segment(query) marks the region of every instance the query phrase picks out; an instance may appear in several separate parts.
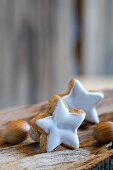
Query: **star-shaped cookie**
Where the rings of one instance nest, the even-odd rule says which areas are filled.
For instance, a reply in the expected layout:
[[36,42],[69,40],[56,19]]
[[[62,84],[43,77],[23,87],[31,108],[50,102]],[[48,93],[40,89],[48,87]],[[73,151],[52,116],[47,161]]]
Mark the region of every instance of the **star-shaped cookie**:
[[38,126],[42,129],[48,134],[47,145],[47,151],[49,152],[53,150],[58,146],[63,143],[64,144],[74,148],[78,148],[79,146],[79,141],[77,133],[77,130],[83,121],[85,117],[85,112],[82,110],[76,110],[76,114],[72,113],[70,113],[68,109],[62,99],[60,99],[57,104],[55,109],[53,113],[53,116],[49,116],[45,118],[37,120],[36,122],[37,126]]
[[68,94],[62,96],[62,98],[66,103],[70,109],[72,109],[76,108],[85,110],[86,114],[85,120],[93,123],[99,123],[99,120],[96,109],[96,103],[100,101],[104,97],[103,93],[93,92],[86,91],[85,89],[79,81],[77,80],[72,79],[72,81],[70,81],[72,85],[72,86]]

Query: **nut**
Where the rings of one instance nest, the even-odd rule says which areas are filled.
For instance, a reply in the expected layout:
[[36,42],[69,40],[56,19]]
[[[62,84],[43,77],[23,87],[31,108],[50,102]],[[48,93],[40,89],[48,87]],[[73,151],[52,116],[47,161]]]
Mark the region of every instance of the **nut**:
[[5,128],[5,129],[2,130],[1,136],[4,140],[4,143],[16,144],[22,142],[27,138],[30,127],[30,125],[24,120],[16,120],[18,121],[14,121],[8,124]]
[[98,143],[102,144],[111,143],[109,142],[113,141],[113,122],[108,121],[106,122],[102,122],[98,124],[94,130],[94,137]]

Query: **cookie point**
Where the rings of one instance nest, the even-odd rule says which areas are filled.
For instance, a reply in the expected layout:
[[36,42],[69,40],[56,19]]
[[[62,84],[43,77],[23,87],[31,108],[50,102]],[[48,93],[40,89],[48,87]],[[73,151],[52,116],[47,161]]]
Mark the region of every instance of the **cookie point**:
[[53,96],[49,99],[48,106],[48,110],[51,115],[53,113],[58,102],[61,98],[59,95],[55,95]]
[[100,94],[102,100],[104,98],[104,94],[102,92]]

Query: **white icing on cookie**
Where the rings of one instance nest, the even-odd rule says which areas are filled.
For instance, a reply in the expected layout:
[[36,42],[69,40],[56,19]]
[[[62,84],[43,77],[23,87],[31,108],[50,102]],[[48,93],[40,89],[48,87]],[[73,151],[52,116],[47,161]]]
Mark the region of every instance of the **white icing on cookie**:
[[86,91],[79,81],[77,80],[75,80],[75,83],[73,87],[68,95],[62,97],[62,98],[67,104],[70,109],[72,109],[76,108],[85,110],[86,114],[85,120],[93,123],[99,123],[99,120],[96,109],[95,107],[97,102],[101,100],[103,97],[104,99],[104,97],[103,93],[91,92]]
[[82,111],[78,114],[71,114],[68,109],[65,105],[63,101],[63,100],[60,99],[58,102],[54,112],[53,111],[53,116],[45,117],[47,118],[40,119],[36,121],[36,124],[41,128],[48,134],[47,151],[49,152],[56,148],[58,146],[62,143],[70,146],[75,148],[79,148],[79,141],[77,133],[78,126],[79,127],[83,121],[85,117],[85,112],[81,110]]

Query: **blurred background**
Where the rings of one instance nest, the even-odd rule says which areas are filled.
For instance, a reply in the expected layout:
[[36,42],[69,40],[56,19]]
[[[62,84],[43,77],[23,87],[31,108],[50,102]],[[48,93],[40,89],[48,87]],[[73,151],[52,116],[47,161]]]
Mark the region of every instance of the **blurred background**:
[[47,99],[52,95],[63,91],[67,88],[67,83],[71,77],[77,77],[86,85],[89,79],[93,86],[101,81],[101,85],[104,85],[112,87],[113,83],[113,73],[113,0],[9,0],[0,0],[0,108],[10,107],[36,103]]

